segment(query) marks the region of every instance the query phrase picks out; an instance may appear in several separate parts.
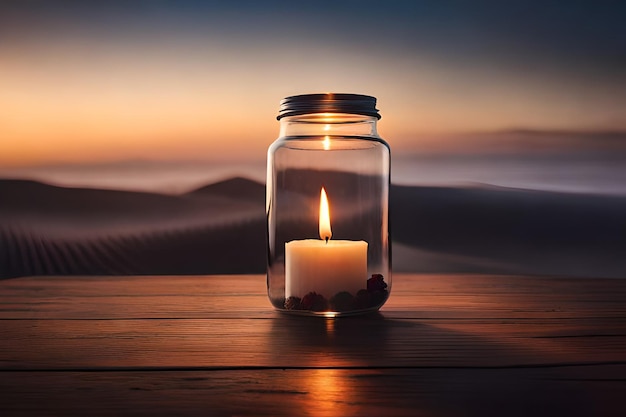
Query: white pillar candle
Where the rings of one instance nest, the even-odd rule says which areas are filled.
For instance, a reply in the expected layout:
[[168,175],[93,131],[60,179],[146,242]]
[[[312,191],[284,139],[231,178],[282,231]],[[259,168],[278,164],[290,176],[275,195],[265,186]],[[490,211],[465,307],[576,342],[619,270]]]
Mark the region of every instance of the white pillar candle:
[[340,292],[346,291],[355,296],[359,290],[366,288],[367,284],[367,255],[368,243],[364,241],[336,240],[331,240],[330,213],[328,201],[324,188],[322,188],[320,198],[320,207],[319,230],[321,240],[311,239],[290,241],[285,244],[285,297],[302,297],[311,292],[315,292],[329,299]]
[[323,240],[309,239],[307,240],[297,240],[286,243],[286,281],[285,286],[286,298],[293,296],[301,298],[310,292],[315,292],[324,296],[327,300],[340,292],[346,291],[355,296],[358,291],[367,287],[367,251],[368,245],[366,241],[332,240],[327,242]]

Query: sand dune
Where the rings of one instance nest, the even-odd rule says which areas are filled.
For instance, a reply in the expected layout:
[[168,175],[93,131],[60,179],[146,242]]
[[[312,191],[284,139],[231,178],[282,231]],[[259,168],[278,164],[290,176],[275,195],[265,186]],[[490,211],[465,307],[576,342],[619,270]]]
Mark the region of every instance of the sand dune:
[[470,188],[416,187],[394,187],[392,194],[392,218],[401,225],[393,229],[394,240],[410,247],[429,251],[440,256],[447,254],[453,259],[472,259],[471,269],[482,271],[579,276],[626,277],[626,197],[534,191],[482,186]]
[[[180,195],[166,195],[134,192],[58,187],[30,181],[0,180],[0,277],[51,274],[173,274],[262,273],[265,269],[265,242],[264,185],[244,178],[233,178]],[[605,196],[532,191],[483,186],[459,188],[393,186],[391,193],[391,221],[394,247],[393,260],[395,270],[417,272],[452,272],[515,273],[581,276],[626,277],[626,198]],[[326,178],[339,186],[351,187],[351,178]]]
[[[228,273],[262,272],[265,267],[265,244],[264,201],[256,195],[254,200],[231,197],[219,191],[224,187],[220,183],[186,195],[174,196],[133,192],[57,187],[29,181],[1,180],[0,188],[0,277],[47,274],[175,274]],[[264,185],[246,181],[245,186],[264,190]]]

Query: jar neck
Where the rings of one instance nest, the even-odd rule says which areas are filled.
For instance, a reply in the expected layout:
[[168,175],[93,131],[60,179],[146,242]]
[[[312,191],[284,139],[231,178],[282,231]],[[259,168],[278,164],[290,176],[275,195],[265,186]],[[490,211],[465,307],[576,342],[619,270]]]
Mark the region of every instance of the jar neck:
[[280,118],[280,137],[327,136],[348,136],[371,137],[378,137],[377,128],[377,117],[340,113],[321,113],[319,114],[309,114]]

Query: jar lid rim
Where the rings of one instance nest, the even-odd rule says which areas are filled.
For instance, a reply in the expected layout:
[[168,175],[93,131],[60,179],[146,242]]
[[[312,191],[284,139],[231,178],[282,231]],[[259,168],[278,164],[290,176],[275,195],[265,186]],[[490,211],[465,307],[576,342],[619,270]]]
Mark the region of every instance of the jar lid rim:
[[340,113],[355,114],[375,117],[380,120],[381,116],[376,106],[377,98],[372,96],[359,94],[337,93],[315,93],[289,96],[281,100],[277,121],[285,117],[317,113]]

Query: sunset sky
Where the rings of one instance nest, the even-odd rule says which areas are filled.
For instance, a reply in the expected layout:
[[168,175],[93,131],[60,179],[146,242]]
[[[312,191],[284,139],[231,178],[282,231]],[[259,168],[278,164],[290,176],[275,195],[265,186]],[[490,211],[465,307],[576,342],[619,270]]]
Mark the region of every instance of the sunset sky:
[[556,148],[603,147],[626,149],[623,139],[581,145],[578,133],[626,131],[626,8],[622,2],[480,1],[362,1],[259,2],[255,1],[131,1],[127,2],[31,1],[2,2],[0,10],[0,166],[15,167],[71,163],[85,164],[134,160],[261,160],[278,132],[277,112],[279,100],[288,95],[316,92],[349,92],[376,95],[381,113],[380,131],[396,153],[420,151],[453,152],[491,146],[497,140],[488,135],[472,143],[476,133],[518,130],[572,132],[572,140],[562,133],[556,141]]

